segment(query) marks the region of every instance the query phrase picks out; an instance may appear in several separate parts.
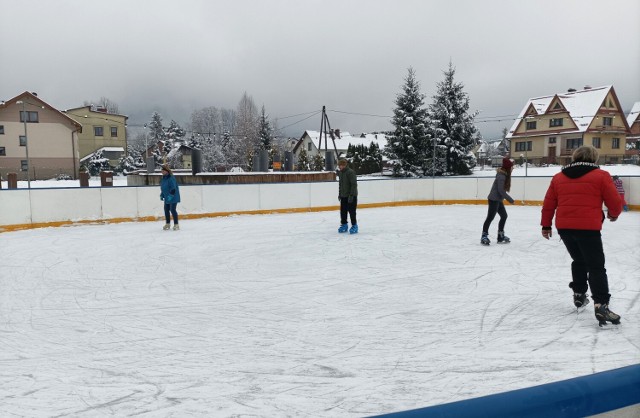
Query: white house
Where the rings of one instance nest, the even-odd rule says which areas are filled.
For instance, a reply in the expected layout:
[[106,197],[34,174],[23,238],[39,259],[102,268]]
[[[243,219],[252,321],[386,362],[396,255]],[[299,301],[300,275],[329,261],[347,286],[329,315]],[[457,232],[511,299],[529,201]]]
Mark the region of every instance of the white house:
[[299,157],[300,152],[304,149],[310,158],[321,152],[324,158],[325,149],[328,151],[334,151],[334,143],[335,140],[335,148],[339,156],[345,155],[348,149],[349,145],[355,146],[362,145],[369,147],[372,143],[376,143],[382,151],[387,146],[387,135],[378,133],[374,134],[363,133],[355,136],[347,132],[335,131],[333,142],[329,134],[322,134],[318,131],[306,130],[293,148],[293,152],[296,159]]

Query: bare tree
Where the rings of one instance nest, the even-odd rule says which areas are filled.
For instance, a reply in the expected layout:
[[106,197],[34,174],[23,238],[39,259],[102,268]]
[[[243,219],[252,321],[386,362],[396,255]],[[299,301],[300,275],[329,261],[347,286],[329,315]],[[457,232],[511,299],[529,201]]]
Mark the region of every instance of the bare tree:
[[222,116],[220,110],[215,107],[208,107],[193,111],[191,117],[191,123],[194,134],[198,134],[206,136],[211,136],[222,133]]
[[233,140],[237,142],[237,148],[239,152],[247,157],[258,145],[258,110],[251,96],[249,96],[245,91],[237,107],[236,114],[236,123]]
[[117,103],[103,96],[99,100],[95,101],[84,101],[84,106],[91,106],[93,111],[98,108],[103,108],[107,110],[107,113],[114,114],[119,114],[119,107]]

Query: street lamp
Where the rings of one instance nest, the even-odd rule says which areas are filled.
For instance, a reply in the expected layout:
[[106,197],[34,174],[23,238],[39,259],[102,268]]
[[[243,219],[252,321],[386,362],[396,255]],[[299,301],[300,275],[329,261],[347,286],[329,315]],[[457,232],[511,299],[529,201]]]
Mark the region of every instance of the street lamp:
[[30,163],[28,147],[27,130],[27,115],[25,109],[25,102],[23,101],[18,101],[15,103],[23,105],[22,106],[22,116],[24,124],[25,149],[26,153],[27,169],[27,177],[28,187],[30,190]]

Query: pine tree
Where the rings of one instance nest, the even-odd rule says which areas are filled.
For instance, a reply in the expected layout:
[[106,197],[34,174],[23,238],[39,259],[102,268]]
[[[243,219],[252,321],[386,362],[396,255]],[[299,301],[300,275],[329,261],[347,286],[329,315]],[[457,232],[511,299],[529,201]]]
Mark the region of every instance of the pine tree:
[[268,116],[265,111],[265,107],[262,106],[261,114],[259,120],[259,127],[258,131],[259,143],[261,149],[266,150],[270,150],[272,145],[272,131]]
[[388,143],[387,152],[390,159],[394,161],[393,166],[394,176],[402,175],[406,176],[419,175],[423,172],[425,164],[426,149],[430,143],[427,130],[427,113],[424,107],[424,95],[420,93],[419,83],[416,79],[414,70],[409,67],[402,93],[397,96],[395,103],[394,115],[391,121],[395,129],[392,135],[387,138]]
[[475,158],[471,151],[479,138],[479,134],[473,122],[477,112],[469,113],[469,96],[463,89],[463,84],[454,80],[455,69],[450,62],[448,70],[444,72],[445,77],[444,81],[437,83],[437,93],[433,97],[433,102],[429,107],[428,116],[431,121],[430,132],[436,143],[436,155],[433,159],[433,148],[428,152],[430,161],[428,169],[436,174],[453,175],[467,175],[471,173],[471,169],[475,166]]
[[173,142],[177,140],[182,140],[186,134],[185,130],[181,128],[179,124],[173,120],[171,120],[170,125],[165,130],[165,134],[166,138]]
[[164,128],[162,124],[162,118],[158,112],[153,112],[151,120],[146,126],[149,131],[149,138],[153,140],[155,144],[156,143],[161,140],[165,139],[165,133]]
[[110,171],[111,167],[108,159],[103,156],[102,150],[97,150],[91,157],[87,165],[88,170],[91,176],[95,176],[99,175],[101,171]]
[[312,163],[312,171],[323,171],[324,169],[324,163],[325,165],[324,159],[321,154],[322,153],[318,153],[313,156]]
[[133,172],[137,169],[136,164],[134,157],[130,154],[127,156],[122,156],[119,160],[118,164],[114,170],[117,173],[121,173],[125,175],[125,176]]
[[303,148],[298,156],[297,163],[297,171],[309,171],[310,161],[306,150]]

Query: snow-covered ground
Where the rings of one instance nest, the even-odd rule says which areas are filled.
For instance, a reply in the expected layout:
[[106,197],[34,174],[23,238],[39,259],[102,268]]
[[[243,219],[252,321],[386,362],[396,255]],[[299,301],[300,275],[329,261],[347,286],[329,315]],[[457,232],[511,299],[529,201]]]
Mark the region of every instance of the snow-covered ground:
[[[517,177],[530,176],[552,176],[560,171],[561,166],[538,167],[533,167],[515,166],[514,170],[512,175]],[[31,188],[52,188],[79,187],[79,180],[54,180],[47,180],[31,181]],[[629,176],[640,176],[640,165],[603,165],[601,168],[611,173],[611,175]],[[491,177],[495,176],[495,169],[488,166],[483,167],[478,167],[473,171],[472,176],[483,177]],[[126,176],[114,176],[113,181],[113,186],[127,186]],[[386,176],[375,175],[360,176],[360,178],[369,180],[374,179],[391,179],[389,172]],[[90,187],[100,187],[101,183],[99,177],[91,177],[89,183]],[[27,181],[18,181],[18,188],[28,188]],[[2,181],[2,188],[7,189],[7,181]]]
[[540,237],[539,207],[508,206],[507,232],[513,243],[484,247],[478,244],[486,207],[457,205],[366,209],[359,211],[360,235],[337,235],[337,212],[240,216],[182,221],[182,231],[161,231],[162,223],[148,222],[49,228],[3,233],[0,278],[0,416],[50,417],[55,416],[358,417],[438,404],[591,374],[640,362],[640,212],[624,213],[616,223],[605,222],[603,234],[612,297],[611,308],[622,316],[622,325],[598,328],[591,304],[578,313],[573,306],[569,287],[570,259],[556,234],[549,242]]

